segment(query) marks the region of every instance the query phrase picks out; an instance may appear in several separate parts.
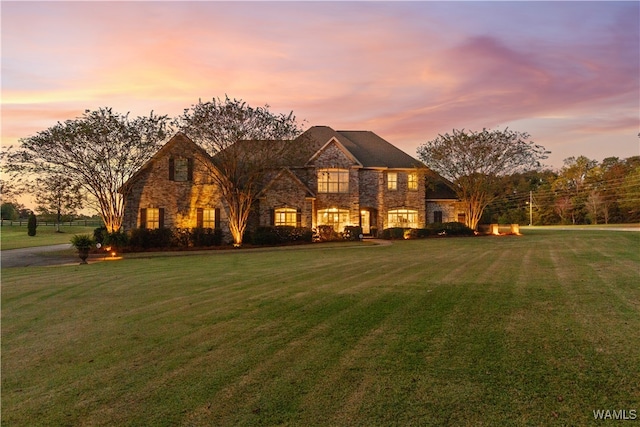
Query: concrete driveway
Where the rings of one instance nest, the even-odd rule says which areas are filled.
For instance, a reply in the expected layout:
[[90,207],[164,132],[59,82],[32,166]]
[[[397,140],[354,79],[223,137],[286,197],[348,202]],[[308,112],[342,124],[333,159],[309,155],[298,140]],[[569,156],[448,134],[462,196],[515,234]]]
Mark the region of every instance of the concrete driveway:
[[79,258],[75,255],[53,255],[52,252],[58,252],[67,250],[72,248],[72,244],[61,244],[57,245],[45,246],[8,250],[0,251],[0,264],[1,268],[25,267],[32,266],[47,266],[73,264],[79,264]]

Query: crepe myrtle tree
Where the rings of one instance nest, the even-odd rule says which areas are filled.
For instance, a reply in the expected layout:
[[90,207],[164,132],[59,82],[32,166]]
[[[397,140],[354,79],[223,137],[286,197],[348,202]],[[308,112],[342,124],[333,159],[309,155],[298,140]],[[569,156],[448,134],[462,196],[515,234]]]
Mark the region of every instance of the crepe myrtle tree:
[[226,203],[225,209],[229,220],[229,228],[236,246],[241,246],[252,205],[267,174],[280,164],[285,159],[294,146],[291,140],[300,134],[302,130],[292,112],[285,114],[277,114],[270,112],[268,106],[253,108],[243,101],[225,96],[225,99],[215,98],[207,102],[199,102],[184,110],[184,114],[175,121],[175,125],[191,139],[205,149],[212,159],[212,163],[203,163],[208,169],[212,180],[217,184]]
[[101,108],[94,111],[86,110],[81,117],[61,122],[32,136],[20,139],[20,146],[15,150],[9,149],[6,168],[12,174],[63,175],[69,179],[69,186],[77,185],[83,188],[89,197],[89,202],[99,213],[109,233],[117,232],[122,226],[125,204],[127,194],[125,188],[123,193],[117,192],[123,185],[159,148],[170,132],[168,117],[155,115],[151,112],[149,116],[130,118],[128,113],[123,115],[115,112],[110,108]]
[[529,141],[529,134],[506,129],[502,130],[489,130],[485,128],[481,131],[453,130],[451,134],[447,133],[423,144],[417,148],[418,156],[426,165],[454,183],[457,196],[465,205],[465,223],[469,227],[475,230],[484,210],[501,192],[500,187],[501,177],[518,172],[541,168],[540,161],[547,158],[548,152],[541,146]]

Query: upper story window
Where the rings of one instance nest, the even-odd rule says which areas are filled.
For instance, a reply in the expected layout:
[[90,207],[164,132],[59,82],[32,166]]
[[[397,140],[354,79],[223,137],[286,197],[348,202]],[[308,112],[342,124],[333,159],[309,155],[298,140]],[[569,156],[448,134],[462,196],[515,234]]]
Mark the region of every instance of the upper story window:
[[409,190],[417,190],[418,188],[418,177],[417,173],[413,172],[408,174],[408,183],[407,185]]
[[169,179],[173,181],[183,182],[188,181],[192,181],[193,169],[193,159],[189,158],[169,158]]
[[388,172],[387,175],[387,188],[390,190],[397,190],[398,180],[398,174],[394,172]]
[[318,169],[318,193],[349,193],[349,169],[326,168],[326,169]]

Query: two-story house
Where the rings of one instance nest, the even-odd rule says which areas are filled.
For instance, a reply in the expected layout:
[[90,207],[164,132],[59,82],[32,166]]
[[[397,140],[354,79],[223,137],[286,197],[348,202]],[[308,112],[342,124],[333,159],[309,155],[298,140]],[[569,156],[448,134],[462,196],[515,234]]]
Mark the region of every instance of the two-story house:
[[[366,131],[337,131],[325,126],[313,126],[294,141],[285,142],[295,147],[294,154],[270,173],[253,205],[255,214],[251,220],[252,225],[286,225],[312,228],[322,225],[332,225],[336,231],[342,231],[346,225],[360,225],[364,234],[391,227],[422,228],[429,222],[444,222],[457,220],[457,203],[446,182],[423,164],[372,132]],[[219,227],[228,232],[225,204],[219,190],[211,179],[211,159],[206,152],[182,133],[178,133],[125,184],[128,188],[124,226],[126,230],[141,227],[149,228],[170,227],[174,228]],[[436,190],[438,198],[429,198],[429,188]]]

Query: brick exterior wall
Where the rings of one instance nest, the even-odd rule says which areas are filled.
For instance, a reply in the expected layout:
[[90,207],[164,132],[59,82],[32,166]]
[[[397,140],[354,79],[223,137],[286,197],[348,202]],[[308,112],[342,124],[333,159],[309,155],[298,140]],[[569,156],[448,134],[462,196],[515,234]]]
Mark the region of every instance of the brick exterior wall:
[[[330,143],[324,147],[322,151],[309,163],[311,167],[309,173],[304,174],[307,180],[306,184],[316,195],[314,216],[320,210],[335,208],[341,209],[345,209],[349,211],[349,225],[359,225],[360,221],[360,194],[359,165],[349,158],[341,148],[336,143]],[[323,168],[334,168],[347,169],[349,173],[348,193],[318,193],[318,170]],[[314,221],[314,225],[317,225],[317,221]]]
[[[147,208],[164,208],[164,227],[171,228],[193,228],[197,226],[197,208],[219,208],[221,229],[228,230],[226,215],[218,188],[210,179],[210,170],[205,164],[206,160],[194,144],[184,136],[178,135],[169,142],[136,177],[126,198],[126,208],[124,222],[125,231],[140,227],[140,209]],[[193,159],[192,180],[181,182],[170,180],[170,158],[177,158]]]
[[271,210],[279,208],[291,208],[300,211],[301,215],[301,226],[311,228],[313,223],[313,202],[311,198],[308,198],[308,191],[289,172],[285,172],[276,176],[267,189],[258,200],[257,209],[259,213],[259,225],[264,226],[269,226],[274,225]]
[[[267,185],[256,202],[250,223],[250,227],[273,225],[273,210],[277,208],[293,208],[300,212],[300,225],[304,227],[317,227],[319,210],[335,208],[349,211],[348,225],[360,225],[362,209],[369,212],[371,226],[381,230],[388,227],[388,212],[394,209],[410,209],[418,212],[418,228],[433,222],[433,211],[443,211],[443,222],[456,221],[460,209],[455,201],[427,201],[425,170],[419,169],[364,168],[340,148],[336,142],[330,142],[305,165],[272,173]],[[211,170],[207,165],[208,160],[194,143],[182,134],[178,134],[162,148],[146,166],[130,181],[130,190],[126,196],[125,231],[140,227],[140,208],[164,208],[164,226],[172,228],[192,228],[197,226],[197,208],[218,208],[220,215],[219,221],[226,240],[230,239],[227,217],[220,191],[210,178]],[[348,170],[349,186],[347,193],[318,193],[318,170],[323,168],[338,168]],[[192,179],[184,182],[179,182],[170,179],[170,158],[193,159]],[[388,190],[387,176],[389,172],[397,173],[397,190]],[[408,190],[408,177],[410,173],[417,173],[418,183],[416,190]]]
[[442,212],[442,222],[456,222],[458,219],[458,213],[464,213],[464,208],[461,203],[453,200],[428,200],[426,204],[427,208],[427,223],[434,223],[434,212],[438,211]]

